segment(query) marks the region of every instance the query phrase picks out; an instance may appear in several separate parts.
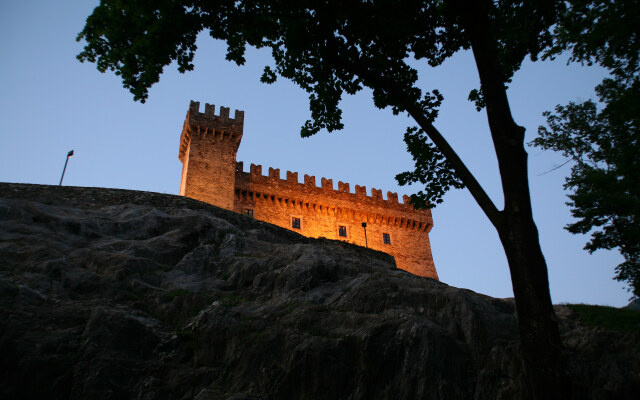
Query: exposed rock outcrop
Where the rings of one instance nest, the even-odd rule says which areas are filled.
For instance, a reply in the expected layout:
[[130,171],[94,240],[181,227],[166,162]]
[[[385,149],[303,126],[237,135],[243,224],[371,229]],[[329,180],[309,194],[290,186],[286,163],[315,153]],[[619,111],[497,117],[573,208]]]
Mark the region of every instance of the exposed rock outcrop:
[[[68,399],[420,399],[509,399],[521,397],[521,372],[513,301],[493,298],[397,270],[389,255],[335,241],[312,239],[183,197],[123,190],[12,184],[0,184],[0,398],[15,399],[39,398]],[[640,355],[636,338],[580,325],[567,308],[558,307],[575,399],[632,399],[640,390]]]

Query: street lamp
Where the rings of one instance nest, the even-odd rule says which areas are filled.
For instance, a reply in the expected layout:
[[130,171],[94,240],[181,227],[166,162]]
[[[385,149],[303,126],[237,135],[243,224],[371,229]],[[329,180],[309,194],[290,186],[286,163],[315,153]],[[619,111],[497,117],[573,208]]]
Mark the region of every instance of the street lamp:
[[62,184],[68,161],[71,156],[73,156],[74,152],[73,150],[72,150],[68,152],[65,162],[62,174],[59,185],[60,187]]
[[362,222],[362,227],[364,228],[365,242],[365,247],[368,248],[367,235],[366,230],[367,224],[366,222]]

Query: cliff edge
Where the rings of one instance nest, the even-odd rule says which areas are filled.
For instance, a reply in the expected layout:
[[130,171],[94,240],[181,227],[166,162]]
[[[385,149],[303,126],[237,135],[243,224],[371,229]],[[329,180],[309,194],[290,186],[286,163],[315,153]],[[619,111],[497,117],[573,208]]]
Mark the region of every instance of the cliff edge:
[[[390,255],[340,242],[310,238],[184,197],[124,190],[1,183],[0,192],[0,398],[13,399],[202,399],[513,399],[522,398],[515,309],[512,300],[493,298],[397,270]],[[582,326],[566,307],[557,306],[566,351],[568,372],[573,382],[575,399],[632,399],[640,390],[640,352],[637,337]]]

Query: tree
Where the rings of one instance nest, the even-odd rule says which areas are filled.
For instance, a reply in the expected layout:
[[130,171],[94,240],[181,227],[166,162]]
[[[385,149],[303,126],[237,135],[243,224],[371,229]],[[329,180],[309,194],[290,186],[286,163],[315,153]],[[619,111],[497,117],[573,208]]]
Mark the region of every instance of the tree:
[[592,231],[591,239],[584,248],[589,251],[618,248],[625,259],[616,269],[615,279],[628,282],[635,297],[640,295],[640,163],[636,157],[640,152],[640,27],[640,8],[636,2],[623,0],[597,2],[586,0],[572,2],[559,16],[554,35],[555,41],[545,54],[548,58],[567,50],[572,50],[571,62],[596,63],[610,70],[612,75],[595,88],[601,106],[590,100],[579,104],[572,102],[565,106],[556,105],[555,114],[545,112],[548,127],[539,127],[539,137],[531,141],[531,145],[560,152],[574,163],[570,175],[566,180],[565,188],[573,191],[569,196],[572,215],[579,220],[565,227],[569,232],[586,234]]
[[[149,87],[158,80],[163,68],[175,60],[180,71],[192,70],[196,35],[207,28],[213,38],[225,40],[228,44],[227,59],[242,65],[246,45],[271,48],[276,65],[265,68],[261,81],[272,82],[279,76],[290,79],[308,92],[312,117],[302,128],[301,136],[309,136],[323,129],[341,129],[339,102],[343,93],[354,94],[365,86],[372,89],[376,107],[391,107],[394,113],[408,113],[418,125],[406,131],[407,144],[416,161],[416,171],[399,176],[401,181],[419,181],[427,185],[426,190],[413,199],[416,205],[436,204],[448,187],[466,187],[497,230],[508,260],[518,315],[522,352],[528,385],[523,394],[542,399],[567,398],[569,389],[562,369],[561,343],[549,292],[547,271],[531,209],[523,128],[512,119],[505,85],[527,54],[535,59],[542,50],[551,44],[550,28],[560,6],[553,2],[458,0],[449,2],[409,0],[350,1],[290,0],[217,1],[191,0],[135,1],[103,0],[90,17],[78,38],[88,42],[79,59],[96,63],[100,71],[112,70],[122,77],[124,86],[134,94],[134,99],[144,101]],[[504,197],[504,208],[500,211],[433,123],[442,97],[437,91],[423,93],[417,85],[417,71],[405,62],[410,56],[436,66],[460,49],[472,49],[482,87],[473,95],[480,106],[485,106],[499,167]]]
[[589,101],[579,104],[571,102],[566,106],[556,106],[556,115],[546,112],[548,127],[539,127],[539,137],[531,142],[535,146],[560,152],[575,163],[564,187],[573,191],[569,196],[572,216],[579,219],[565,228],[570,232],[586,234],[595,229],[584,249],[591,251],[618,248],[626,260],[616,267],[616,279],[628,282],[635,296],[640,296],[640,161],[637,156],[640,152],[640,82],[629,88],[621,87],[619,82],[610,79],[604,81],[597,89],[600,100],[607,105],[600,113],[595,102]]
[[571,233],[587,233],[595,229],[585,248],[591,252],[600,249],[618,248],[626,261],[616,267],[616,279],[628,282],[635,297],[640,293],[640,241],[637,236],[640,213],[640,193],[637,187],[640,173],[635,157],[638,149],[638,127],[640,91],[640,9],[636,2],[627,0],[595,2],[582,0],[574,2],[564,15],[560,16],[556,31],[556,41],[546,55],[551,56],[570,48],[573,53],[571,61],[597,63],[611,71],[611,76],[595,88],[603,109],[600,113],[593,101],[556,107],[557,115],[545,112],[550,130],[544,127],[539,128],[540,137],[530,143],[541,148],[559,151],[576,162],[566,183],[565,188],[576,190],[569,196],[573,216],[582,219],[566,227]]

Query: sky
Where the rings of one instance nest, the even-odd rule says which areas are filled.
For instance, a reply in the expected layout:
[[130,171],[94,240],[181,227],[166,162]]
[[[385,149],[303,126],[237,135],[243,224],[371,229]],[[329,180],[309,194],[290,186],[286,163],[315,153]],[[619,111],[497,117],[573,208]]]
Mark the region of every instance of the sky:
[[[182,166],[178,158],[179,138],[190,100],[213,104],[245,111],[244,135],[236,158],[245,163],[245,172],[250,162],[280,169],[283,177],[288,170],[333,180],[366,186],[369,195],[372,187],[404,195],[418,191],[421,187],[399,187],[394,176],[414,166],[402,139],[406,128],[415,124],[405,115],[394,116],[390,109],[376,109],[368,89],[342,99],[344,130],[337,132],[322,132],[310,138],[300,138],[300,128],[309,117],[308,98],[303,90],[282,78],[270,86],[259,82],[264,65],[273,65],[269,51],[249,49],[246,64],[240,67],[224,60],[226,46],[204,34],[199,35],[194,71],[180,75],[174,65],[167,67],[159,82],[151,88],[146,104],[137,103],[113,73],[100,73],[92,63],[79,63],[75,57],[84,47],[75,38],[98,1],[80,0],[0,0],[0,181],[45,184],[59,183],[67,152],[74,149],[64,177],[64,185],[118,188],[178,194]],[[563,184],[571,165],[556,168],[565,162],[560,155],[529,147],[529,174],[534,214],[548,268],[553,303],[580,303],[625,306],[630,296],[623,283],[613,280],[614,268],[623,260],[617,251],[600,250],[591,255],[582,249],[589,236],[571,234],[562,228],[572,221]],[[434,260],[441,282],[499,298],[513,297],[507,262],[496,231],[466,190],[453,190],[445,195],[444,202],[432,210],[434,223],[430,237]],[[480,86],[472,55],[462,51],[434,70],[422,62],[416,62],[422,90],[439,89],[445,98],[435,123],[499,208],[503,208],[498,168],[484,112],[479,113],[467,99],[469,91]],[[607,74],[599,68],[570,64],[563,58],[550,62],[525,62],[507,91],[515,121],[527,129],[526,141],[534,139],[538,126],[544,123],[543,112],[570,101],[584,101],[594,97],[594,87]]]

